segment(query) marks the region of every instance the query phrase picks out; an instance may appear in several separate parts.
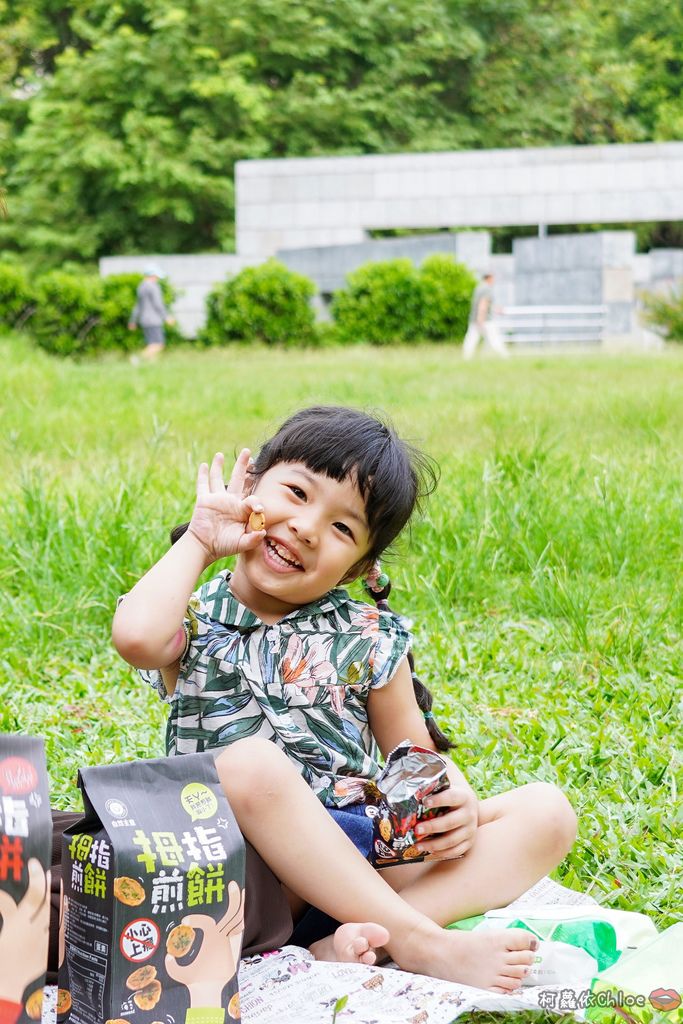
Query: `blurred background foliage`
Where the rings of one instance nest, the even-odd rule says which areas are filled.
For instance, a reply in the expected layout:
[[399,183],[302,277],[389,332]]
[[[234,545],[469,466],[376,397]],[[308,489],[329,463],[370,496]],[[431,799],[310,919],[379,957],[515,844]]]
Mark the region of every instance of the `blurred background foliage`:
[[680,93],[683,13],[681,3],[653,6],[643,0],[625,0],[617,6],[602,0],[303,0],[174,0],[0,0],[0,177],[8,195],[9,217],[0,224],[0,249],[42,267],[95,261],[103,253],[230,251],[234,237],[233,167],[237,159],[251,158],[663,140],[683,138],[683,99]]

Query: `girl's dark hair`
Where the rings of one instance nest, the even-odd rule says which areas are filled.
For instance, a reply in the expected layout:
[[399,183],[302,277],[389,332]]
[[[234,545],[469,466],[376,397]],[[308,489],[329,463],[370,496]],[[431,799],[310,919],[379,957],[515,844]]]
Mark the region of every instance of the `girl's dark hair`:
[[[370,548],[362,563],[369,567],[397,537],[422,499],[433,491],[438,480],[438,470],[434,461],[400,438],[390,425],[375,417],[351,408],[332,406],[314,406],[297,412],[286,420],[271,439],[263,444],[250,470],[256,480],[275,465],[285,462],[299,462],[315,473],[323,474],[337,481],[353,477],[364,501],[370,536]],[[172,544],[184,533],[188,524],[181,524],[171,532]]]
[[[365,505],[370,537],[370,548],[358,569],[369,568],[399,535],[422,500],[434,490],[438,481],[438,469],[434,461],[400,438],[389,424],[374,416],[347,407],[313,406],[295,413],[284,422],[272,438],[263,444],[250,470],[256,480],[276,464],[290,462],[302,463],[310,470],[340,481],[351,477],[357,485]],[[412,652],[408,656],[417,702],[421,710],[431,714],[432,696],[415,674]],[[425,722],[438,750],[446,751],[453,746],[429,716]],[[385,607],[390,585],[377,595],[369,590],[379,607]],[[171,530],[171,540],[174,544],[185,532],[189,524],[185,523]]]

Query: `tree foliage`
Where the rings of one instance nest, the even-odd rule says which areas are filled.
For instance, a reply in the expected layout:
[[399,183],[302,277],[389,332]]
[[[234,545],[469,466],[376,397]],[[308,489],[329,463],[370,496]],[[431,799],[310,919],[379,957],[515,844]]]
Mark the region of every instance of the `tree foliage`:
[[0,0],[0,170],[8,195],[10,217],[0,225],[0,247],[21,253],[42,266],[94,260],[102,254],[230,249],[234,228],[233,169],[240,158],[409,151],[681,138],[683,107],[680,93],[683,17],[679,3],[653,6],[641,0],[610,4],[605,0],[323,0],[119,0]]

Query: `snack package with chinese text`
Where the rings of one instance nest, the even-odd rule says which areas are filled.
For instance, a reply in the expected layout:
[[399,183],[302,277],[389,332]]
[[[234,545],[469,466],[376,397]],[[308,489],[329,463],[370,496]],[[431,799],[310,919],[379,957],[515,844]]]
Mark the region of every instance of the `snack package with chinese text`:
[[52,843],[52,827],[43,739],[0,733],[0,1021],[9,1020],[23,1024],[41,1020],[44,982],[47,967],[50,900],[49,873]]
[[155,1024],[174,1020],[175,1024],[228,1024],[240,1020],[238,977],[244,922],[245,844],[217,777],[213,755],[204,753],[85,769],[79,775],[86,816],[63,834],[66,957],[60,972],[60,990],[68,995],[69,1015],[57,1017],[72,1024]]
[[406,739],[388,755],[385,766],[381,773],[365,787],[365,799],[377,808],[373,818],[372,863],[378,867],[421,862],[425,856],[416,849],[415,827],[418,822],[432,818],[442,813],[444,809],[427,810],[422,802],[428,796],[449,787],[445,760],[433,751],[413,744]]

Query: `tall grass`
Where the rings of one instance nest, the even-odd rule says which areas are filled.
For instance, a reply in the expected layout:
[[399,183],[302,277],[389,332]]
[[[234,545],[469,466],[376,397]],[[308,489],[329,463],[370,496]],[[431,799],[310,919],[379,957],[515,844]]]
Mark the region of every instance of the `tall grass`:
[[46,736],[54,803],[73,807],[78,765],[162,754],[163,708],[111,650],[108,633],[116,600],[166,548],[168,528],[189,516],[196,464],[216,451],[256,445],[285,414],[306,403],[339,402],[386,410],[403,432],[436,456],[442,467],[440,489],[391,562],[395,606],[415,621],[417,666],[437,694],[437,711],[457,744],[457,758],[482,795],[535,779],[555,781],[565,788],[581,815],[580,840],[557,876],[611,905],[649,912],[661,926],[680,918],[681,857],[674,840],[680,830],[681,640],[683,353],[657,357],[531,357],[464,365],[450,347],[281,353],[261,350],[173,351],[158,365],[135,368],[114,358],[79,364],[51,360],[15,337],[0,342],[5,385],[0,401],[0,467],[4,480],[0,525],[0,728]]

